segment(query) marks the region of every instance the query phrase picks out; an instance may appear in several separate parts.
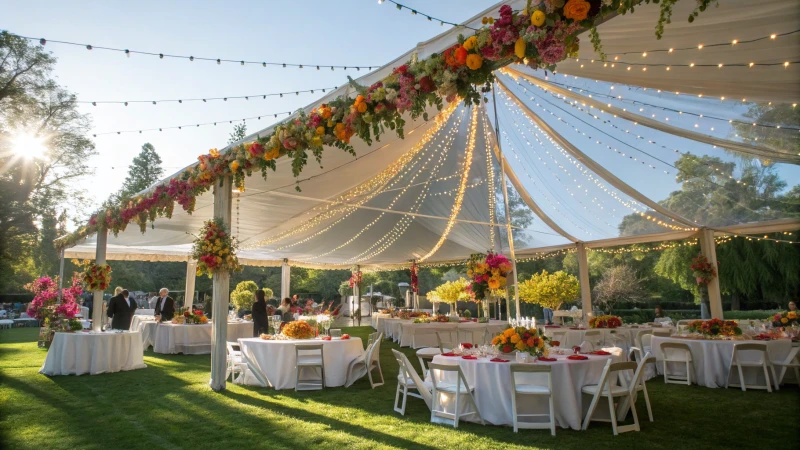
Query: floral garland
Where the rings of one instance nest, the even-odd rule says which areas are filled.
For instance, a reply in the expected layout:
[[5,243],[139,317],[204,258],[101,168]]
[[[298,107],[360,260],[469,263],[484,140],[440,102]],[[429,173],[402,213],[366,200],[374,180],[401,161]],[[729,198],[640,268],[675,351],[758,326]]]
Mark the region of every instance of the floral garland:
[[191,257],[198,262],[196,273],[198,277],[205,273],[210,277],[217,271],[238,271],[242,270],[235,252],[238,246],[238,241],[227,232],[224,222],[220,217],[205,222],[199,236],[194,240]]
[[419,269],[415,262],[412,262],[410,269],[411,289],[413,293],[418,294],[419,292],[419,286],[418,273]]
[[111,274],[112,270],[109,264],[105,264],[99,265],[90,260],[79,261],[76,259],[72,259],[73,264],[83,267],[83,271],[80,275],[81,280],[86,286],[89,291],[103,291],[107,289],[112,281]]
[[783,327],[792,326],[800,323],[800,315],[795,311],[787,311],[782,313],[777,313],[773,316],[772,321],[775,326],[779,327]]
[[[498,10],[499,17],[485,17],[481,28],[469,37],[459,36],[458,43],[439,54],[420,60],[416,57],[395,68],[392,74],[368,87],[349,81],[358,94],[352,99],[343,95],[307,113],[300,109],[294,117],[275,126],[272,133],[233,147],[222,155],[216,148],[198,157],[199,163],[145,194],[123,200],[118,205],[107,201],[87,224],[57,243],[59,247],[73,246],[81,240],[104,229],[117,234],[135,220],[143,233],[148,223],[159,217],[171,217],[176,201],[190,214],[194,209],[195,199],[224,177],[231,176],[236,187],[245,190],[245,177],[259,171],[265,179],[269,170],[276,171],[275,160],[280,157],[292,158],[292,173],[297,178],[308,163],[309,151],[320,164],[325,147],[335,147],[355,155],[350,139],[355,135],[370,145],[389,129],[403,137],[404,113],[409,113],[411,117],[428,119],[427,106],[434,106],[441,110],[445,101],[451,102],[461,97],[466,104],[480,104],[484,93],[490,91],[494,71],[513,63],[525,63],[531,67],[555,70],[556,64],[577,54],[579,47],[578,33],[590,28],[592,44],[604,60],[595,26],[607,14],[632,12],[641,0],[531,0],[523,11],[514,11],[506,4]],[[657,36],[671,14],[671,6],[677,0],[662,0],[664,4],[657,28]],[[700,11],[712,0],[698,0]]]
[[546,356],[548,352],[547,348],[550,338],[540,334],[535,328],[515,327],[510,327],[492,339],[492,344],[504,353],[509,353],[515,350],[522,352],[527,352],[536,357]]
[[620,317],[611,315],[603,315],[601,316],[592,317],[589,321],[589,328],[615,328],[619,327],[624,323]]
[[476,300],[484,300],[488,294],[490,290],[496,290],[507,284],[507,275],[511,272],[512,266],[506,256],[490,253],[486,254],[478,253],[471,256],[467,263],[467,275],[471,280],[469,287]]
[[692,263],[690,267],[693,272],[693,275],[698,285],[704,286],[710,284],[717,275],[716,269],[713,266],[704,255],[699,255],[692,259]]
[[731,320],[725,321],[717,318],[709,320],[696,320],[691,322],[687,325],[687,329],[692,332],[700,333],[706,336],[712,337],[723,336],[727,337],[732,336],[738,336],[742,334],[742,330],[738,326],[737,322]]

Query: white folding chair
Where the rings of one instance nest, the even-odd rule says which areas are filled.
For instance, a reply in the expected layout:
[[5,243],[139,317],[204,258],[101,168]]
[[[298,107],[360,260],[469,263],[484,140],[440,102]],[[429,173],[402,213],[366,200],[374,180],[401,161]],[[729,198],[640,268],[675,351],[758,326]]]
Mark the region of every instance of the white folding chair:
[[[774,368],[769,358],[767,348],[765,343],[738,343],[734,345],[728,372],[728,376],[726,380],[726,388],[731,386],[740,387],[743,392],[748,388],[753,389],[765,389],[769,392],[772,392],[772,388],[769,373],[770,369],[772,373],[772,379],[776,381],[776,389],[779,389]],[[743,367],[762,368],[765,379],[765,385],[747,385],[744,376]],[[741,361],[741,356],[743,352],[747,352],[751,354],[758,353],[758,359]],[[739,384],[735,384],[729,382],[734,366],[736,366],[738,372]]]
[[669,337],[672,335],[672,331],[670,329],[666,328],[657,328],[652,330],[652,334],[653,336],[662,337]]
[[[451,340],[452,338],[452,334],[448,333],[444,337],[441,332],[436,332],[437,339],[440,351],[443,353],[450,352],[454,348],[453,344]],[[442,339],[445,338],[447,339]]]
[[634,346],[639,348],[642,352],[647,353],[653,353],[651,348],[650,341],[652,336],[653,330],[648,329],[646,330],[640,330],[636,335],[635,339]]
[[656,358],[648,353],[646,353],[639,361],[631,386],[631,391],[633,394],[632,400],[635,404],[636,398],[636,393],[643,392],[650,422],[654,422],[651,404],[649,398],[649,394],[646,387],[644,372],[646,368],[647,364],[656,364]]
[[379,334],[378,332],[373,332],[375,333],[370,333],[368,337],[368,342],[367,344],[368,346],[374,342],[378,338]]
[[[662,355],[663,371],[664,380],[665,384],[682,384],[691,385],[691,374],[694,367],[693,360],[690,347],[686,343],[670,342],[662,342],[660,346]],[[684,363],[686,367],[686,376],[670,373],[669,367],[669,363]]]
[[800,385],[800,357],[797,352],[800,352],[800,347],[792,347],[787,357],[783,361],[772,360],[772,365],[780,368],[780,373],[777,379],[775,380],[776,384],[776,389],[778,389],[784,378],[787,369],[792,368],[795,375],[795,383]]
[[[324,362],[324,349],[322,344],[295,344],[296,356],[296,382],[295,391],[304,390],[317,390],[324,389],[325,385]],[[320,368],[320,379],[301,379],[300,374],[303,369],[315,369]]]
[[[374,341],[370,344],[362,355],[350,362],[348,366],[346,380],[350,381],[353,372],[358,368],[362,367],[366,369],[366,374],[373,389],[384,384],[384,380],[380,364],[379,355],[382,338],[382,334],[379,334]],[[372,373],[377,368],[381,379],[380,383],[373,382]]]
[[440,354],[443,352],[438,348],[430,347],[420,349],[416,352],[420,365],[422,372],[423,378],[427,377],[428,372],[427,363],[431,362],[435,356]]
[[[398,382],[394,404],[394,410],[404,416],[408,396],[423,399],[430,410],[432,398],[431,394],[432,384],[429,382],[423,382],[410,363],[404,354],[392,348],[392,351],[399,366]],[[402,393],[402,406],[398,405]]]
[[[582,429],[587,431],[590,421],[611,421],[614,436],[623,432],[634,431],[640,431],[639,423],[633,395],[637,381],[635,379],[638,366],[635,362],[625,362],[613,363],[610,358],[605,367],[599,384],[584,386],[582,392],[593,396],[583,424]],[[620,426],[617,422],[615,399],[621,402],[627,401],[634,420],[633,424]],[[601,397],[606,397],[608,400],[610,419],[591,419]],[[625,385],[625,377],[620,376],[623,371],[630,371],[633,375],[631,389]],[[619,386],[614,380],[619,381]]]
[[618,347],[623,350],[623,355],[627,355],[630,345],[624,333],[617,330],[608,330],[608,334],[606,336],[605,343],[607,346]]
[[[556,435],[555,424],[555,419],[554,402],[552,392],[552,382],[551,365],[510,364],[510,371],[511,384],[513,389],[512,396],[512,409],[513,427],[515,434],[519,428],[534,429],[550,429],[552,437]],[[549,404],[548,414],[518,414],[517,409],[517,395],[527,395],[543,397],[547,397]],[[517,383],[516,373],[546,374],[547,380],[547,386],[531,384]],[[549,422],[520,422],[519,417],[544,417],[548,417]]]
[[230,377],[232,382],[234,382],[245,375],[247,369],[247,365],[243,360],[239,342],[226,342],[227,352],[227,357],[226,380]]
[[596,350],[602,346],[603,336],[602,331],[598,330],[589,330],[584,333],[584,340],[592,345],[592,350]]
[[[463,373],[458,365],[449,365],[430,363],[432,390],[431,421],[438,417],[445,419],[452,420],[454,428],[457,428],[461,417],[476,414],[480,420],[481,424],[485,424],[479,411],[473,395],[473,388],[470,388]],[[454,413],[448,413],[442,409],[437,409],[441,403],[440,396],[455,396],[454,409]],[[461,399],[463,395],[475,411],[473,412],[468,411],[462,414],[460,411]],[[448,372],[453,373],[456,377],[455,383],[438,380],[438,376],[445,376]]]

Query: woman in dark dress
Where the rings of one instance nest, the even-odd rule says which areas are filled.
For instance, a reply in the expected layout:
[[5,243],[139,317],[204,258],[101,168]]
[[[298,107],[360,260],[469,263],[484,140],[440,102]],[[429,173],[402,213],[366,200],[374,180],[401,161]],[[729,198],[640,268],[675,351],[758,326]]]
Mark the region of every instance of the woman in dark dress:
[[267,306],[264,291],[260,289],[255,292],[256,300],[252,307],[253,328],[254,336],[256,337],[263,333],[269,333],[269,324],[267,314]]

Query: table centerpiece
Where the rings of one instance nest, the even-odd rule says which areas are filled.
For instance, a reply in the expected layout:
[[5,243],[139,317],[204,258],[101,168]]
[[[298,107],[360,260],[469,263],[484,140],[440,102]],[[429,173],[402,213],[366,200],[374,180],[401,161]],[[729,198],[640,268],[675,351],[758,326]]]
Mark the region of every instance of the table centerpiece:
[[282,334],[287,337],[293,339],[313,339],[317,334],[315,328],[305,321],[297,321],[289,322],[282,328]]
[[623,322],[621,318],[617,316],[609,315],[603,315],[599,316],[593,317],[589,320],[589,328],[616,328],[622,326]]
[[547,356],[549,346],[550,338],[539,334],[538,330],[534,328],[516,327],[510,327],[493,338],[491,343],[500,351],[504,353],[510,353],[514,351],[526,352],[535,357]]
[[800,315],[795,311],[786,311],[781,313],[776,313],[771,319],[774,326],[779,327],[789,327],[800,324]]
[[742,335],[742,330],[734,320],[723,320],[715,318],[708,320],[696,320],[689,323],[687,327],[688,331],[701,334],[705,337],[710,339],[729,338]]

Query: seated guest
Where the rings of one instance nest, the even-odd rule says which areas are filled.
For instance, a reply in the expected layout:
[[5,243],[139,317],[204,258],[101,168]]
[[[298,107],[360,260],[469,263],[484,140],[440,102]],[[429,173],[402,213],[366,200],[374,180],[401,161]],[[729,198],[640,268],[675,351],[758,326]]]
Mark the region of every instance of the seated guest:
[[119,295],[112,297],[109,301],[107,312],[107,316],[112,319],[111,327],[114,329],[127,330],[130,328],[131,321],[137,307],[136,302],[129,299],[128,291],[123,289]]
[[658,304],[655,308],[655,318],[657,319],[666,317],[665,316],[662,307],[659,305]]
[[292,304],[292,300],[289,298],[284,298],[280,307],[277,309],[276,314],[281,314],[283,322],[291,322],[293,319],[293,314],[291,310]]
[[269,325],[267,311],[267,306],[264,291],[260,289],[255,292],[256,300],[252,307],[253,330],[254,336],[258,336],[262,333],[269,333]]
[[795,301],[790,301],[788,304],[788,310],[791,311],[797,311],[797,306]]
[[545,324],[546,325],[552,325],[553,323],[553,310],[550,308],[543,308],[543,313]]
[[159,292],[160,297],[157,301],[154,313],[157,321],[170,321],[173,319],[175,311],[175,302],[172,298],[168,296],[169,292],[167,288],[162,288]]

